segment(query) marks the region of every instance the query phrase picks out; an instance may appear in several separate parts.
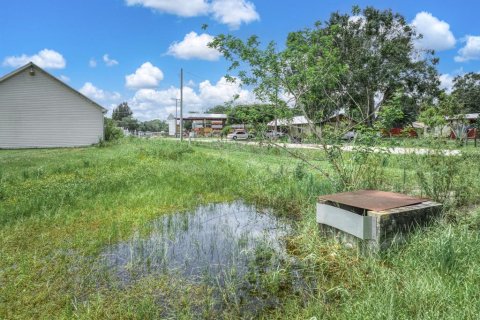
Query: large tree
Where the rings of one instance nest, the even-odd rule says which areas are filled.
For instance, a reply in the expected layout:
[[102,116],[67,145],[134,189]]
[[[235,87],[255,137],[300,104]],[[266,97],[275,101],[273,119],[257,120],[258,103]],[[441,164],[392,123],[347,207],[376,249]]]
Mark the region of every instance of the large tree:
[[134,114],[133,113],[129,106],[127,102],[122,102],[122,103],[117,106],[117,107],[113,109],[112,115],[112,119],[118,121],[119,121],[126,117],[130,117]]
[[480,112],[480,73],[467,73],[467,74],[460,76],[455,77],[454,82],[453,89],[452,93],[461,107],[461,112],[466,113],[473,112],[471,113],[476,113]]
[[139,124],[138,120],[130,116],[126,117],[124,117],[119,121],[117,122],[119,127],[125,128],[126,129],[132,132],[139,129]]
[[141,122],[139,125],[138,130],[143,131],[155,132],[168,131],[168,126],[167,122],[159,119],[153,119],[155,120],[144,121],[146,122]]
[[270,42],[264,48],[256,35],[244,41],[232,35],[218,35],[210,45],[220,51],[227,60],[231,62],[229,72],[236,72],[233,77],[230,73],[226,78],[235,81],[240,80],[242,84],[251,87],[257,98],[265,102],[264,106],[274,106],[280,113],[286,109],[287,104],[293,106],[293,110],[301,110],[303,114],[307,114],[310,119],[321,117],[330,106],[330,100],[326,99],[322,90],[330,90],[339,76],[344,71],[345,67],[338,59],[337,51],[333,46],[331,36],[319,34],[316,30],[305,29],[304,31],[292,34],[287,42],[287,48],[282,51],[278,50],[276,43]]
[[227,114],[232,108],[232,106],[226,104],[224,105],[217,105],[206,110],[206,113],[217,114]]
[[438,61],[431,50],[419,52],[415,48],[415,41],[420,37],[406,21],[404,17],[389,10],[382,11],[371,7],[363,9],[354,6],[351,14],[333,13],[326,23],[317,22],[314,28],[289,33],[284,50],[279,51],[273,41],[263,48],[256,36],[250,37],[246,42],[232,35],[218,35],[210,45],[222,52],[225,58],[231,62],[230,70],[238,69],[237,77],[245,84],[253,87],[257,97],[262,98],[273,104],[278,100],[279,92],[294,99],[295,106],[301,108],[310,119],[320,120],[340,109],[345,109],[359,120],[372,124],[375,113],[400,89],[409,102],[409,110],[406,114],[417,113],[421,103],[432,100],[438,93],[438,76],[435,66]]
[[336,96],[339,105],[345,106],[349,109],[359,109],[371,124],[376,112],[400,90],[405,94],[416,107],[413,111],[418,112],[420,105],[426,101],[431,101],[438,93],[439,80],[435,65],[439,62],[432,51],[425,50],[421,52],[415,49],[415,41],[421,36],[408,24],[403,16],[390,10],[381,11],[372,7],[368,7],[362,10],[358,7],[354,7],[351,14],[333,13],[320,32],[333,36],[335,48],[339,51],[341,61],[349,67],[339,80],[336,91],[342,93]]
[[276,118],[282,118],[287,116],[286,112],[286,108],[276,107],[270,104],[251,104],[249,105],[240,105],[232,107],[228,113],[228,124],[247,124],[255,126],[260,125],[265,125],[271,121]]

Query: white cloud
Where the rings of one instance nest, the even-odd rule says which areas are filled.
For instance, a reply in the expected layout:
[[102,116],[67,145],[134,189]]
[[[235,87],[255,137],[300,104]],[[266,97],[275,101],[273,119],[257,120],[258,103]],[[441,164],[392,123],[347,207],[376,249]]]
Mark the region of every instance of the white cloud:
[[51,69],[63,69],[66,65],[66,61],[63,56],[59,53],[53,50],[48,49],[44,49],[39,52],[31,56],[27,56],[25,53],[20,56],[10,56],[5,58],[3,64],[4,66],[19,67],[24,65],[30,62],[32,62],[42,68]]
[[175,42],[169,46],[168,54],[180,59],[186,59],[184,60],[195,59],[200,59],[204,60],[213,61],[218,60],[221,55],[220,52],[207,46],[209,43],[213,41],[214,37],[208,34],[204,33],[199,35],[195,32],[191,31],[193,32],[188,33],[181,42]]
[[111,59],[110,58],[108,54],[104,54],[103,56],[103,60],[107,66],[110,66],[108,67],[114,66],[119,64],[117,60]]
[[113,103],[118,102],[122,98],[121,97],[120,93],[116,92],[111,92],[105,91],[96,87],[90,82],[86,82],[79,90],[81,93],[93,100],[102,103]]
[[164,78],[163,72],[157,67],[153,65],[149,62],[145,62],[141,67],[136,70],[134,74],[127,75],[125,78],[126,80],[126,87],[132,89],[148,88],[152,88],[158,86],[159,82]]
[[[189,86],[185,86],[183,91],[184,101],[184,113],[195,111],[201,111],[214,106],[230,101],[238,94],[237,104],[255,102],[254,96],[250,91],[240,88],[239,83],[230,83],[223,77],[215,84],[210,83],[207,79],[199,84],[198,91]],[[142,120],[146,120],[156,118],[165,118],[171,113],[175,114],[175,99],[180,97],[180,90],[173,86],[165,90],[143,89],[138,90],[129,102],[135,116]]]
[[215,85],[212,85],[209,80],[205,80],[199,84],[199,96],[202,101],[208,105],[211,106],[222,104],[225,102],[231,101],[234,97],[239,96],[235,101],[240,104],[254,102],[255,100],[253,95],[250,91],[241,88],[238,81],[234,83],[230,82],[223,76]]
[[129,6],[133,6],[137,5],[153,9],[160,12],[165,13],[172,14],[184,17],[191,17],[203,15],[207,14],[209,10],[209,3],[205,0],[190,0],[186,1],[170,0],[126,0],[126,4]]
[[89,65],[91,68],[95,68],[97,65],[97,61],[93,58],[92,57],[89,61]]
[[453,34],[450,30],[450,25],[446,22],[435,17],[431,13],[425,12],[418,12],[411,24],[418,33],[423,35],[422,39],[417,40],[416,45],[419,49],[440,51],[450,49],[455,46],[456,40]]
[[[146,120],[156,118],[166,118],[169,113],[175,113],[175,108],[176,104],[175,99],[180,96],[180,89],[173,87],[164,90],[144,89],[139,89],[129,103],[133,111],[135,116],[142,120]],[[183,93],[184,103],[184,113],[191,111],[198,111],[201,104],[201,102],[198,96],[191,87],[184,87]],[[180,110],[179,105],[177,110]]]
[[255,5],[251,2],[243,0],[214,0],[211,5],[212,9],[214,18],[218,21],[229,26],[230,28],[234,29],[238,29],[242,23],[249,23],[260,19],[259,15],[255,9]]
[[480,58],[480,36],[472,36],[470,35],[465,38],[465,42],[466,42],[465,46],[458,51],[458,55],[453,59],[458,62],[465,62],[471,60],[479,60]]
[[243,23],[249,23],[260,19],[259,15],[255,8],[255,6],[252,2],[245,0],[191,0],[187,1],[169,0],[125,0],[127,6],[133,6],[137,5],[152,9],[159,12],[177,15],[183,17],[193,17],[205,15],[211,15],[219,22],[227,25],[233,29],[237,29]]
[[451,93],[453,86],[453,84],[454,76],[450,74],[443,74],[439,76],[440,84],[440,88],[445,90],[446,92]]

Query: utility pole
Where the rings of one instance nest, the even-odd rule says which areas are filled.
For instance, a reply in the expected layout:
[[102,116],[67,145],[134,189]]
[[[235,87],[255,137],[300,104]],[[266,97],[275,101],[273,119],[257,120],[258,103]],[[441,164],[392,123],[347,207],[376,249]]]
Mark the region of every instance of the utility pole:
[[183,68],[181,68],[180,81],[180,140],[183,141]]

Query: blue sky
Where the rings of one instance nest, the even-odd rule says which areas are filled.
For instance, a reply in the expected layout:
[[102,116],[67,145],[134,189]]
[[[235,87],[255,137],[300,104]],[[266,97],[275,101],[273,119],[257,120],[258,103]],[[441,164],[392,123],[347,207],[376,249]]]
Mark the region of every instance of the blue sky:
[[[454,1],[413,0],[381,1],[286,0],[282,1],[262,0],[57,0],[17,0],[0,2],[0,74],[2,75],[31,60],[109,109],[122,101],[128,101],[137,117],[143,120],[157,118],[165,119],[175,108],[174,98],[178,96],[180,67],[185,71],[185,106],[187,110],[200,111],[230,99],[235,94],[239,94],[242,103],[253,100],[252,92],[223,80],[227,65],[217,53],[205,47],[211,36],[221,33],[232,33],[242,38],[256,33],[264,42],[274,40],[282,44],[288,32],[311,26],[316,20],[326,20],[332,11],[349,12],[353,4],[364,6],[371,5],[383,9],[390,8],[400,13],[421,32],[426,35],[420,47],[436,49],[440,60],[439,70],[445,87],[450,85],[453,76],[471,71],[480,72],[480,24],[478,17],[480,2],[472,0]],[[206,31],[201,29],[202,24],[210,25]]]

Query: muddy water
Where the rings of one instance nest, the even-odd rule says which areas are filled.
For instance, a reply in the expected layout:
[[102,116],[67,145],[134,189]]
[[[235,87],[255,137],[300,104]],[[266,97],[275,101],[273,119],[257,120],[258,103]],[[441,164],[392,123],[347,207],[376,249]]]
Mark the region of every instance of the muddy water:
[[291,227],[285,220],[281,220],[268,210],[262,210],[242,202],[234,202],[222,204],[213,204],[202,206],[191,212],[166,215],[153,222],[149,236],[141,236],[138,232],[130,239],[107,248],[101,255],[108,269],[113,270],[122,282],[127,283],[140,277],[156,273],[181,275],[189,279],[212,279],[218,282],[223,280],[227,274],[234,272],[237,277],[243,277],[256,262],[265,260],[265,255],[269,260],[273,254],[277,260],[287,257],[285,249],[285,238],[291,231]]

